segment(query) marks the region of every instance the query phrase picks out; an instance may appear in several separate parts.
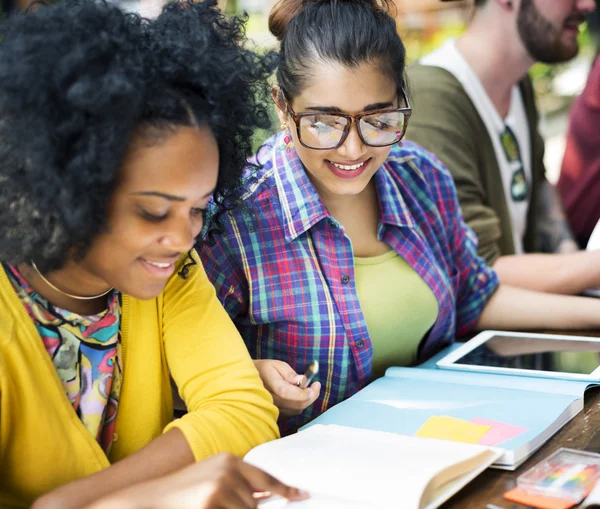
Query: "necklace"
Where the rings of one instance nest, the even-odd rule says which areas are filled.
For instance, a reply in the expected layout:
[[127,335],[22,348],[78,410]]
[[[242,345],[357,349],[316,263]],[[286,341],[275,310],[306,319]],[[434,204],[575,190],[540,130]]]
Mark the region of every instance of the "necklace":
[[100,294],[92,296],[79,296],[67,293],[61,290],[51,283],[41,272],[32,260],[30,263],[40,278],[51,288],[57,292],[63,295],[76,300],[91,300],[98,299],[107,295],[115,288],[110,288],[110,289]]

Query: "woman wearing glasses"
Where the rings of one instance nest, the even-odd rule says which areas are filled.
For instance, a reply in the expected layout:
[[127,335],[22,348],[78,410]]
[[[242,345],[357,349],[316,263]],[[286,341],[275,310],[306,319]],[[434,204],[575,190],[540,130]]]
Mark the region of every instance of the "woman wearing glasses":
[[[400,143],[408,124],[411,110],[404,88],[405,50],[386,2],[374,0],[282,0],[274,7],[270,19],[270,30],[281,40],[280,63],[273,95],[283,130],[267,142],[255,158],[261,170],[250,170],[246,191],[234,210],[221,218],[222,232],[202,249],[202,259],[219,296],[241,332],[267,388],[286,419],[279,423],[283,432],[290,431],[359,390],[391,365],[409,365],[427,358],[459,336],[477,328],[591,327],[600,325],[600,305],[592,300],[542,295],[506,287],[499,290],[495,273],[477,256],[475,236],[462,220],[451,175],[435,157],[413,143]],[[319,381],[304,389],[302,373],[314,359],[320,362]]]

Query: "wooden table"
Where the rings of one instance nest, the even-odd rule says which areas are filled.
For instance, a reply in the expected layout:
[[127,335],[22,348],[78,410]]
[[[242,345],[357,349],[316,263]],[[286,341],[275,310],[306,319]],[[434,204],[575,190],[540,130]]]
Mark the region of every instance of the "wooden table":
[[[523,509],[528,507],[502,499],[503,493],[515,487],[517,477],[522,473],[561,447],[567,447],[577,449],[585,449],[594,433],[600,426],[600,387],[589,389],[585,394],[584,409],[519,468],[513,472],[489,469],[478,477],[440,508],[445,509],[485,509],[487,504],[492,504],[503,509]],[[584,331],[569,333],[573,335],[600,337],[600,331]],[[558,333],[554,331],[546,331],[550,333]]]

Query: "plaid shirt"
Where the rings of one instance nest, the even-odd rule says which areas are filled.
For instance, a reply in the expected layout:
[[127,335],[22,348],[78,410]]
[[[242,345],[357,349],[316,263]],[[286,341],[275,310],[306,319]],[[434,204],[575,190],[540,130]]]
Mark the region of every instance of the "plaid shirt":
[[[248,174],[245,194],[235,208],[222,217],[224,232],[216,236],[216,243],[202,246],[201,255],[208,276],[214,284],[219,298],[239,329],[253,358],[279,359],[288,363],[298,372],[303,372],[312,360],[317,359],[320,365],[318,379],[323,385],[319,399],[300,416],[280,423],[283,432],[292,430],[355,393],[370,381],[373,355],[371,342],[354,283],[354,263],[352,246],[341,225],[329,212],[306,174],[295,150],[288,154],[279,148],[283,144],[280,133],[267,142],[259,154],[261,169]],[[423,360],[471,329],[498,285],[497,276],[476,253],[476,238],[464,222],[457,200],[455,188],[449,172],[434,156],[412,142],[393,147],[389,157],[374,176],[382,214],[377,235],[406,260],[431,288],[438,302],[439,312],[436,322],[419,346],[418,358]],[[402,341],[402,331],[398,331],[398,340]]]

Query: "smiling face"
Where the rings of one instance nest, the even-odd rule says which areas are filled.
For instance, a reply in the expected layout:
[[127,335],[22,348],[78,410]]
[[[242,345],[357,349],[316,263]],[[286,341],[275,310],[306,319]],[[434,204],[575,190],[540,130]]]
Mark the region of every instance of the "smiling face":
[[555,63],[567,61],[575,57],[579,50],[577,38],[580,25],[585,21],[585,15],[593,11],[595,7],[594,0],[521,0],[517,21],[518,30],[522,41],[531,57],[537,61],[549,63]]
[[[160,141],[149,143],[143,136],[135,140],[121,169],[119,184],[108,207],[107,232],[96,237],[83,260],[77,264],[79,280],[90,282],[90,288],[113,287],[131,296],[142,299],[154,298],[162,292],[168,279],[174,273],[176,261],[191,249],[203,226],[203,212],[217,183],[219,158],[216,140],[208,127],[179,127],[173,132],[167,132]],[[79,288],[81,294],[92,293]]]
[[[290,100],[290,105],[296,113],[316,111],[326,113],[343,113],[353,115],[385,108],[398,108],[396,84],[386,76],[374,65],[364,64],[352,69],[339,65],[321,64],[312,69],[311,75],[316,77],[300,94]],[[285,121],[291,134],[295,148],[304,166],[309,177],[322,197],[360,194],[365,189],[375,173],[387,158],[391,150],[390,146],[377,148],[366,145],[362,141],[354,123],[343,145],[334,150],[315,150],[302,146],[298,139],[296,125],[289,115],[282,112],[286,107],[278,102],[280,118]]]

